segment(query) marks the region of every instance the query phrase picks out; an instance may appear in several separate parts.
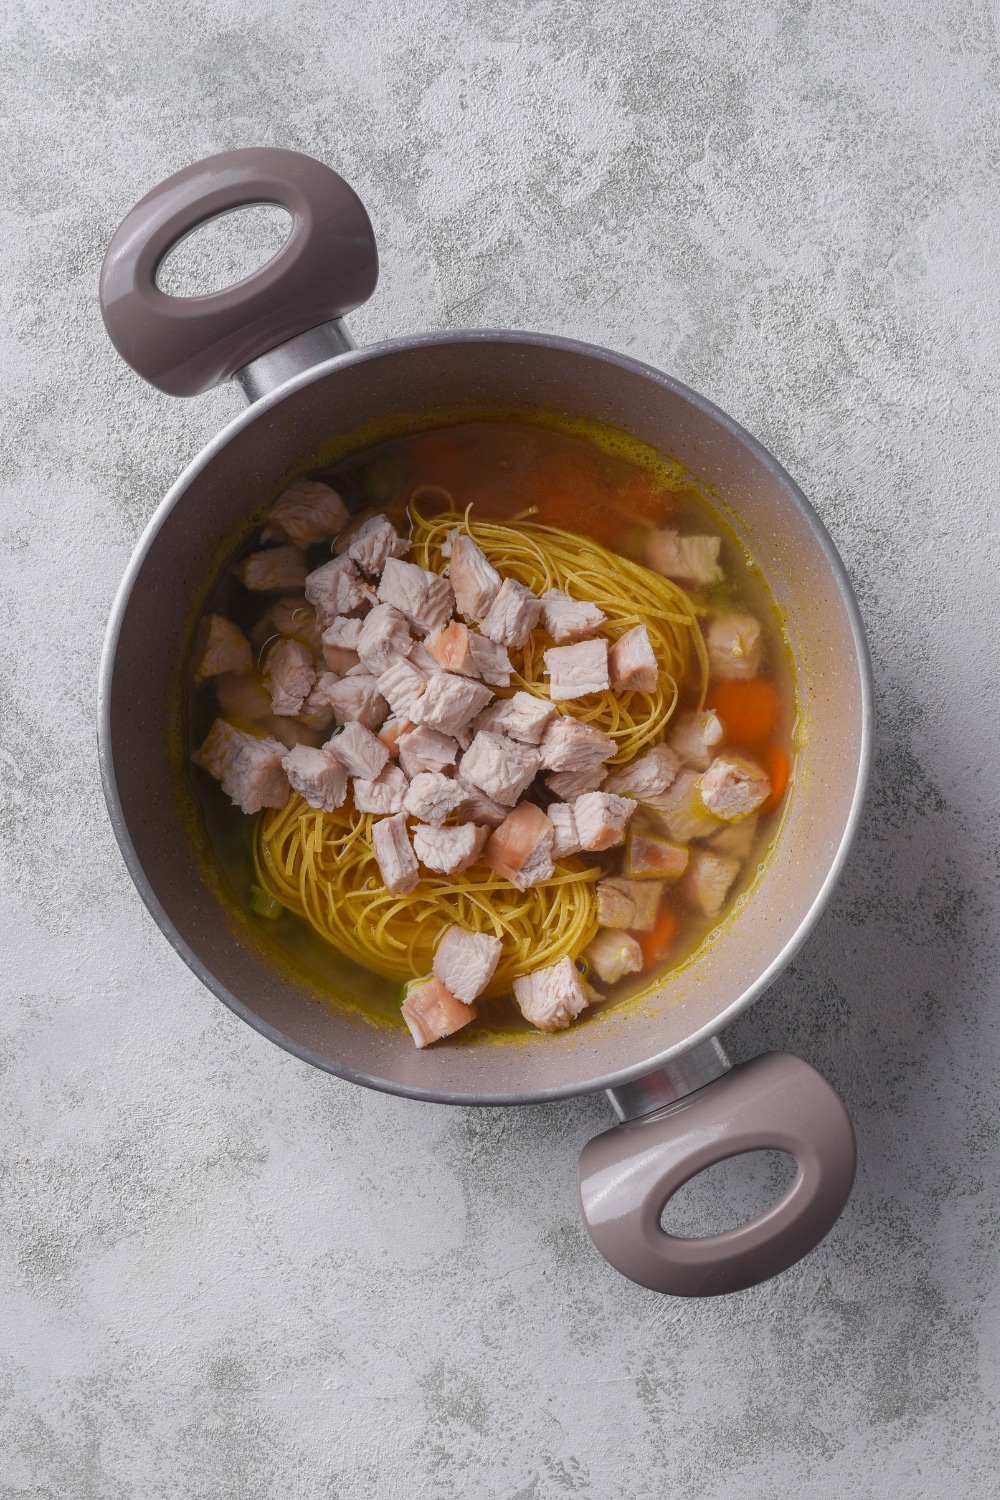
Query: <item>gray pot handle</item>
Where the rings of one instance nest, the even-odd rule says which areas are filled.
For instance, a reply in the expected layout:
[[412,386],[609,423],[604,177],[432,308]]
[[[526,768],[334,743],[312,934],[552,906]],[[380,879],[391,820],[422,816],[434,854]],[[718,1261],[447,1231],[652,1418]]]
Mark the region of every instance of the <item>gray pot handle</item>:
[[[119,353],[145,379],[168,394],[194,396],[227,379],[256,358],[293,337],[355,309],[373,293],[378,277],[378,259],[373,230],[363,204],[343,178],[320,162],[297,152],[264,147],[223,152],[179,171],[151,191],[126,216],[109,245],[100,276],[100,303],[107,332]],[[283,206],[293,218],[289,237],[277,255],[248,278],[220,292],[189,298],[170,296],[156,287],[156,273],[163,259],[178,242],[204,222],[232,210],[259,203]]]
[[[590,1141],[580,1155],[579,1192],[586,1228],[597,1249],[615,1268],[634,1281],[653,1290],[679,1296],[712,1296],[742,1290],[783,1272],[814,1248],[834,1225],[849,1198],[856,1167],[856,1138],[846,1108],[835,1090],[805,1061],[786,1053],[766,1053],[662,1110],[617,1126]],[[672,1195],[698,1172],[729,1157],[760,1150],[777,1150],[793,1155],[799,1169],[789,1189],[767,1211],[739,1227],[717,1235],[688,1239],[666,1234],[660,1227],[661,1214]]]

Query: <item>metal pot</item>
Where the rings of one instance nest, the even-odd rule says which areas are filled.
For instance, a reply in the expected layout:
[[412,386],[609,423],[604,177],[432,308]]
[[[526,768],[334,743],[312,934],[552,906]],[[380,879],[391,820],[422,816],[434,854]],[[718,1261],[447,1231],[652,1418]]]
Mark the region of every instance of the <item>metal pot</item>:
[[[100,757],[110,817],[132,878],[163,933],[205,985],[251,1026],[299,1058],[356,1083],[436,1103],[499,1105],[550,1101],[605,1089],[621,1122],[586,1145],[580,1161],[580,1203],[591,1240],[612,1265],[647,1288],[698,1297],[733,1291],[780,1273],[816,1245],[838,1218],[854,1181],[855,1143],[849,1117],[834,1090],[803,1060],[777,1052],[732,1069],[716,1036],[769,986],[804,941],[828,900],[856,828],[869,769],[872,728],[870,665],[856,601],[831,539],[797,486],[761,445],[707,400],[656,369],[600,348],[538,334],[485,331],[410,336],[357,350],[341,318],[370,295],[377,278],[377,253],[368,216],[351,188],[329,168],[295,152],[250,149],[214,156],[169,178],[135,206],[114,236],[101,273],[101,304],[109,335],[127,362],[162,391],[191,396],[233,377],[252,403],[190,463],[155,512],[123,579],[108,628],[100,684]],[[245,531],[249,515],[312,466],[328,439],[393,414],[461,409],[548,407],[620,428],[676,458],[713,489],[721,511],[757,561],[784,619],[796,665],[801,715],[807,728],[780,838],[742,908],[698,957],[639,1005],[622,1004],[556,1036],[538,1033],[514,1046],[444,1047],[417,1053],[403,1028],[374,1027],[354,1012],[318,1005],[302,984],[268,964],[203,877],[184,818],[168,744],[176,730],[170,690],[224,540]],[[156,270],[172,246],[206,220],[244,205],[280,204],[293,216],[289,239],[269,264],[227,291],[196,298],[172,298],[156,288]],[[665,1234],[659,1220],[669,1197],[699,1170],[730,1156],[765,1148],[794,1155],[798,1169],[791,1187],[767,1212],[729,1232],[696,1240]]]

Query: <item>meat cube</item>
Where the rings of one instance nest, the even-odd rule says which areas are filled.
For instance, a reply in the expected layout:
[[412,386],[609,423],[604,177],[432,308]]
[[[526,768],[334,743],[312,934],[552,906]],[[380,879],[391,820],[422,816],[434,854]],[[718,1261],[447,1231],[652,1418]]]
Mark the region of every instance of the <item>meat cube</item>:
[[576,799],[573,808],[578,836],[584,851],[602,851],[623,841],[625,828],[636,807],[634,800],[605,792],[596,791],[581,795]]
[[406,658],[398,661],[377,679],[378,690],[388,702],[395,716],[416,723],[415,714],[427,687],[427,677]]
[[567,803],[557,802],[550,805],[547,810],[547,815],[553,827],[554,835],[552,853],[555,860],[581,851],[583,847],[579,837],[573,807]]
[[480,634],[471,633],[469,642],[474,670],[474,675],[493,687],[508,687],[513,669],[506,647]]
[[490,934],[473,932],[453,925],[446,928],[438,943],[433,960],[433,973],[454,996],[467,1003],[471,1003],[483,992],[495,973],[502,951],[501,939]]
[[470,822],[447,826],[416,824],[413,836],[414,848],[418,859],[428,869],[445,874],[458,873],[468,868],[480,857],[489,835],[489,829]]
[[322,654],[321,636],[313,607],[301,596],[279,598],[273,601],[253,629],[250,638],[259,652],[275,634],[301,639],[315,658]]
[[538,624],[541,613],[541,601],[518,580],[508,577],[504,581],[480,623],[482,633],[494,642],[506,648],[520,648],[524,646],[532,629]]
[[286,751],[300,744],[315,748],[319,746],[323,737],[322,732],[313,729],[301,723],[299,719],[280,716],[269,715],[264,719],[259,721],[259,727],[274,739],[280,742]]
[[594,603],[577,600],[559,589],[551,589],[541,596],[542,613],[541,617],[544,627],[558,646],[577,642],[594,633],[607,620],[605,615]]
[[388,892],[393,895],[410,893],[416,886],[419,878],[419,865],[411,847],[404,813],[400,812],[372,823],[372,848],[384,883]]
[[613,768],[604,789],[618,794],[634,797],[641,801],[659,796],[671,786],[676,777],[678,769],[678,758],[668,746],[657,745],[627,764],[619,768]]
[[454,735],[469,724],[491,699],[493,690],[473,680],[441,671],[435,671],[427,677],[424,691],[409,711],[409,716],[417,723],[430,725],[445,734]]
[[411,722],[393,715],[386,719],[378,733],[379,738],[392,758],[398,757],[399,751],[399,741],[401,736],[414,728]]
[[309,574],[305,580],[306,599],[314,606],[321,629],[325,631],[338,617],[364,612],[376,603],[374,593],[362,579],[352,559],[345,555],[331,560]]
[[670,745],[684,765],[703,771],[707,769],[724,737],[724,728],[716,713],[712,710],[682,714],[672,727],[669,739]]
[[758,832],[758,816],[751,816],[741,821],[725,826],[708,841],[710,847],[719,852],[743,861],[750,853]]
[[195,647],[193,662],[193,681],[196,686],[211,678],[230,673],[235,674],[249,673],[254,665],[250,643],[237,626],[219,614],[208,614],[201,622]]
[[464,791],[458,782],[438,772],[422,772],[413,778],[405,796],[404,806],[407,814],[425,823],[436,825],[442,824],[449,813],[455,810],[464,798]]
[[335,718],[334,703],[331,692],[338,679],[333,672],[325,672],[318,675],[315,684],[306,698],[297,716],[300,722],[310,728],[325,731],[331,727]]
[[694,771],[681,771],[666,792],[658,796],[647,797],[643,800],[659,812],[664,828],[671,839],[680,842],[706,837],[719,829],[719,820],[706,809],[700,793],[698,774]]
[[300,745],[289,750],[282,760],[282,765],[291,787],[312,807],[325,812],[333,811],[345,802],[347,791],[347,773],[343,765],[334,757],[323,750]]
[[550,879],[553,874],[552,854],[555,830],[545,813],[533,803],[521,802],[493,832],[484,851],[484,860],[495,873],[510,881],[521,891],[540,881]]
[[308,567],[305,555],[299,548],[291,546],[279,546],[251,554],[234,568],[234,573],[246,589],[257,592],[293,590],[301,590],[306,582]]
[[632,833],[627,841],[625,869],[629,878],[640,880],[646,879],[673,880],[680,878],[686,871],[689,859],[688,846],[646,834]]
[[240,718],[257,723],[271,715],[271,698],[258,673],[253,672],[246,674],[226,674],[214,679],[215,692],[221,712],[229,718]]
[[604,983],[614,984],[627,975],[639,972],[643,966],[642,950],[638,942],[626,932],[607,929],[600,929],[593,940],[584,951],[584,956],[589,962],[594,972]]
[[351,776],[370,780],[379,776],[389,759],[387,750],[373,733],[356,720],[346,724],[343,730],[332,738],[323,746],[324,750],[338,759]]
[[405,616],[391,605],[381,604],[374,607],[367,615],[358,636],[355,648],[358,652],[360,663],[373,675],[378,677],[398,661],[408,656],[414,644]]
[[264,661],[263,680],[271,696],[272,710],[275,714],[291,716],[298,714],[316,682],[316,672],[310,652],[302,643],[294,639],[282,637],[268,651]]
[[540,745],[547,729],[556,716],[556,710],[551,704],[524,691],[517,691],[512,698],[495,702],[482,711],[476,720],[475,727],[477,731],[484,729],[536,746]]
[[573,802],[580,796],[586,793],[598,790],[607,779],[607,769],[602,763],[585,770],[555,773],[545,778],[545,784],[554,795],[566,801]]
[[673,580],[701,587],[708,586],[722,579],[723,573],[718,561],[722,538],[705,535],[680,535],[674,530],[652,531],[647,540],[646,549],[646,564],[653,570]]
[[525,1019],[540,1029],[549,1032],[565,1029],[588,1006],[589,998],[578,972],[571,958],[564,956],[556,964],[515,979],[513,987],[515,999]]
[[501,588],[501,578],[471,537],[456,528],[449,533],[441,552],[450,558],[449,578],[454,592],[456,609],[460,613],[478,623],[487,612]]
[[747,679],[756,676],[762,659],[764,645],[760,622],[752,616],[732,613],[713,617],[708,624],[706,639],[711,677],[722,680]]
[[641,932],[651,931],[655,925],[658,908],[664,887],[661,881],[636,881],[621,877],[609,877],[597,883],[598,921],[602,927]]
[[476,735],[460,762],[461,779],[478,787],[494,800],[512,808],[539,769],[539,755],[538,750],[484,730]]
[[323,483],[302,478],[287,489],[268,513],[267,519],[300,548],[324,541],[340,532],[349,522],[349,514],[338,492]]
[[444,627],[450,619],[454,603],[452,585],[439,575],[396,558],[388,558],[377,590],[380,602],[394,605],[420,633],[426,635]]
[[428,978],[409,985],[402,1007],[402,1015],[417,1047],[421,1049],[456,1032],[476,1018],[476,1007],[464,1003],[451,994],[437,978]]
[[245,814],[255,813],[266,807],[281,808],[286,804],[290,791],[288,779],[282,764],[286,748],[275,739],[259,737],[218,718],[200,748],[192,754],[192,760],[220,782],[223,790]]
[[763,768],[749,757],[727,753],[716,758],[702,776],[699,789],[703,803],[710,813],[726,822],[737,822],[757,811],[770,796],[771,786],[769,778]]
[[345,552],[363,573],[376,577],[382,573],[386,562],[390,558],[403,558],[409,549],[409,543],[402,538],[384,514],[378,514],[366,520],[351,533],[340,539],[336,549],[338,553]]
[[601,637],[593,640],[580,642],[570,646],[549,648],[543,654],[550,680],[549,684],[550,698],[555,702],[570,700],[609,689],[608,656],[608,641]]
[[611,688],[617,692],[636,691],[652,693],[656,690],[659,670],[657,660],[650,642],[646,625],[639,624],[622,635],[610,648],[608,654],[608,669]]
[[332,646],[357,653],[364,622],[360,617],[336,616],[322,632],[321,641],[323,647]]
[[442,629],[436,631],[426,639],[426,648],[436,665],[442,669],[468,676],[479,676],[473,658],[471,633],[467,625],[453,620]]
[[402,811],[408,784],[407,778],[399,767],[390,763],[374,778],[355,777],[353,784],[353,796],[357,811],[385,815],[393,815]]
[[398,747],[400,763],[407,776],[413,777],[425,771],[443,772],[447,767],[455,764],[459,751],[458,741],[426,725],[418,725],[400,736]]
[[459,777],[458,784],[463,790],[463,799],[455,810],[458,816],[463,820],[494,827],[502,823],[508,814],[509,809],[497,802],[476,786],[463,782]]
[[706,917],[715,917],[720,913],[730,889],[739,872],[741,861],[712,849],[700,849],[693,851],[688,871],[683,884],[683,893],[688,902]]
[[368,675],[350,675],[338,681],[327,690],[338,721],[345,724],[354,721],[373,731],[381,726],[388,714],[388,705],[377,687],[376,679]]
[[616,745],[612,738],[594,727],[580,722],[568,715],[560,715],[548,726],[540,747],[541,763],[544,768],[559,772],[574,772],[594,769],[616,753]]

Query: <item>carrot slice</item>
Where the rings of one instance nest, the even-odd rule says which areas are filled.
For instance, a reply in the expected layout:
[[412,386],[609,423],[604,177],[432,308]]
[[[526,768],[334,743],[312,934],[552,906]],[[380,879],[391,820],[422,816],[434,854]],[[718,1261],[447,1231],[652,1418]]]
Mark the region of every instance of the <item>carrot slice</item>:
[[779,696],[773,684],[764,679],[722,681],[717,684],[708,695],[708,706],[717,712],[725,727],[728,738],[747,745],[757,744],[770,736],[777,722],[780,708]]
[[643,960],[643,966],[647,967],[661,960],[665,955],[676,933],[677,919],[673,910],[667,904],[660,907],[654,927],[648,932],[640,935],[639,939]]
[[761,810],[767,812],[777,807],[783,799],[788,784],[790,769],[790,760],[786,751],[779,746],[771,745],[764,750],[761,757],[771,782],[771,793]]

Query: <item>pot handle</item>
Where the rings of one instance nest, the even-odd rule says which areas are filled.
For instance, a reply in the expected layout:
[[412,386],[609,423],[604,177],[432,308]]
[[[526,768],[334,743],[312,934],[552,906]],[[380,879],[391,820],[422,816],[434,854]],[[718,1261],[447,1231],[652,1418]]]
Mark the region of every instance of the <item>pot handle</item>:
[[[593,1244],[614,1267],[641,1286],[680,1297],[721,1295],[753,1286],[783,1272],[818,1245],[838,1219],[849,1197],[856,1168],[856,1142],[850,1118],[840,1097],[826,1080],[802,1059],[786,1053],[768,1053],[742,1065],[664,1109],[617,1126],[588,1142],[580,1156],[579,1189],[584,1221]],[[684,1238],[665,1233],[659,1226],[664,1207],[681,1186],[704,1169],[732,1156],[759,1150],[779,1150],[794,1157],[799,1169],[789,1189],[763,1213],[737,1228],[708,1237]]]
[[[106,329],[119,354],[150,383],[169,394],[194,396],[229,378],[253,360],[291,338],[353,310],[370,297],[379,276],[374,232],[363,204],[345,180],[323,163],[295,151],[250,147],[214,155],[175,173],[146,195],[123,220],[110,243],[100,274],[100,303]],[[258,271],[230,288],[200,297],[174,297],[158,289],[155,276],[164,258],[180,240],[207,221],[238,208],[271,203],[285,208],[293,219],[289,236],[278,253]]]

